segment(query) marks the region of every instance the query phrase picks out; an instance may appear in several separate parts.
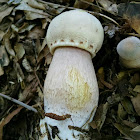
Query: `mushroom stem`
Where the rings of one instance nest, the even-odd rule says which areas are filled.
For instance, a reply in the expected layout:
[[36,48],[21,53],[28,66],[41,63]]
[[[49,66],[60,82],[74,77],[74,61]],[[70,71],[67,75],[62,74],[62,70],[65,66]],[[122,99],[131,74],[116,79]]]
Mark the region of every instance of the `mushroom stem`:
[[[57,126],[57,127],[59,131],[58,135],[61,139],[65,140],[67,139],[72,140],[79,139],[78,135],[83,133],[74,130],[70,130],[68,126],[73,126],[85,129],[88,129],[88,124],[93,118],[98,102],[98,97],[99,95],[97,82],[95,73],[90,53],[84,50],[76,48],[68,47],[64,47],[62,48],[57,48],[54,53],[53,59],[49,68],[45,82],[44,87],[44,97],[45,113],[48,113],[53,114],[54,119],[48,116],[47,115],[45,119],[49,127],[50,132],[52,132],[50,125],[51,126]],[[59,120],[60,116],[65,118],[63,120]],[[83,125],[88,121],[87,125]],[[64,116],[72,116],[70,117],[66,117]],[[93,108],[95,109],[93,112]],[[84,128],[81,126],[85,126]],[[75,138],[73,137],[76,136]]]
[[[47,44],[51,52],[54,56],[51,64],[48,71],[44,86],[44,107],[46,115],[45,119],[40,121],[41,131],[43,140],[46,140],[46,131],[51,133],[49,134],[47,133],[47,137],[51,136],[51,139],[55,139],[59,138],[63,140],[78,140],[82,139],[86,140],[89,139],[87,135],[85,136],[89,127],[89,124],[93,118],[97,107],[99,95],[97,81],[94,69],[91,58],[93,58],[100,49],[102,45],[104,36],[103,28],[100,22],[97,18],[86,12],[82,10],[71,10],[63,13],[54,18],[51,22],[48,28],[46,36]],[[47,125],[42,124],[48,124]]]

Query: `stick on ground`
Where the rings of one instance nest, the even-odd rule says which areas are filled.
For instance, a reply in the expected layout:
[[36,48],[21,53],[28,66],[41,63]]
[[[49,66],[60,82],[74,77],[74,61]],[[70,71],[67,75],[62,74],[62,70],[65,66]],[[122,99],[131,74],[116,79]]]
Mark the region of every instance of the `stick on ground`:
[[0,96],[9,100],[22,106],[28,109],[29,110],[36,112],[38,112],[36,109],[20,101],[8,96],[1,93],[0,92]]

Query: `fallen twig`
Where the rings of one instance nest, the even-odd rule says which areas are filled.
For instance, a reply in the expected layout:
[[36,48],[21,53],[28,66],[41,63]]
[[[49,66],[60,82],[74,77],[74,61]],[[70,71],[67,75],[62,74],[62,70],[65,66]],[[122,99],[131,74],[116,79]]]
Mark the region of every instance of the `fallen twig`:
[[126,35],[134,36],[139,37],[140,37],[140,34],[130,33],[126,33]]
[[20,101],[8,96],[1,93],[0,92],[0,96],[9,100],[22,106],[28,109],[29,110],[36,112],[38,112],[36,109]]

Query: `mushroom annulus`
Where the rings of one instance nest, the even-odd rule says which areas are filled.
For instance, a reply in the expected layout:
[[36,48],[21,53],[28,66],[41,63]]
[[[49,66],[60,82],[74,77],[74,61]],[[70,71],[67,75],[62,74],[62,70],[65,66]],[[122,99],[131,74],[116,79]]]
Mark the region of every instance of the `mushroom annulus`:
[[132,36],[126,38],[122,40],[121,40],[117,46],[117,51],[120,57],[120,61],[123,66],[127,68],[140,68],[140,39],[136,37]]
[[[50,24],[48,28],[46,36],[47,44],[49,48],[51,53],[53,54],[53,58],[46,76],[44,87],[44,108],[46,115],[44,121],[46,122],[48,131],[49,131],[51,139],[74,140],[78,140],[82,138],[87,139],[85,135],[79,130],[89,130],[89,124],[92,120],[96,110],[98,103],[99,94],[97,81],[94,68],[93,66],[92,59],[100,49],[102,45],[104,37],[103,27],[98,19],[92,15],[82,10],[72,10],[70,11],[64,12],[53,19]],[[47,132],[42,128],[44,128],[43,121],[41,121],[41,132],[43,133]],[[48,136],[44,136],[42,139],[46,140]]]

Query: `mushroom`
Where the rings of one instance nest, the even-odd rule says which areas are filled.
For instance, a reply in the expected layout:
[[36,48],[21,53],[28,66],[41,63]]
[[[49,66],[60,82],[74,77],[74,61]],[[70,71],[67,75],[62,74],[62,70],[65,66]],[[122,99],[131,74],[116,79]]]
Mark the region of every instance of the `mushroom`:
[[[102,26],[100,22],[97,18],[90,14],[82,10],[72,10],[63,13],[54,18],[51,22],[48,28],[46,37],[47,43],[51,53],[53,54],[53,58],[51,63],[45,80],[44,89],[44,109],[46,114],[45,121],[47,124],[50,135],[52,139],[57,139],[59,138],[63,140],[73,140],[80,139],[82,136],[86,140],[86,136],[82,133],[81,129],[88,130],[89,128],[89,124],[93,118],[97,107],[99,95],[97,81],[94,69],[92,62],[92,58],[94,57],[101,47],[103,42],[104,34]],[[41,121],[42,133],[46,133],[43,129],[43,121]],[[56,129],[58,133],[52,134]],[[44,136],[44,140],[47,138]]]
[[117,51],[120,57],[120,61],[124,67],[129,68],[140,68],[140,39],[136,37],[132,36],[130,37],[128,37],[119,42],[119,44],[117,46]]

